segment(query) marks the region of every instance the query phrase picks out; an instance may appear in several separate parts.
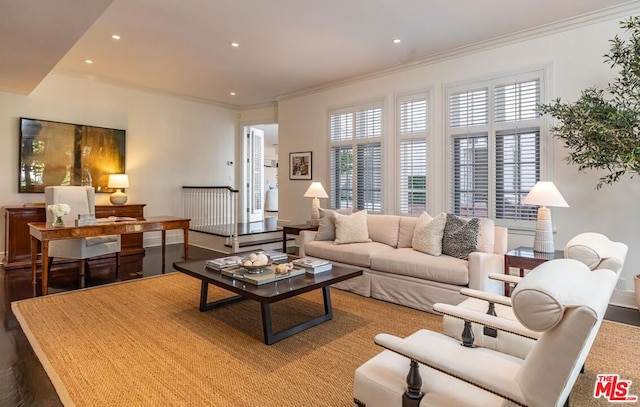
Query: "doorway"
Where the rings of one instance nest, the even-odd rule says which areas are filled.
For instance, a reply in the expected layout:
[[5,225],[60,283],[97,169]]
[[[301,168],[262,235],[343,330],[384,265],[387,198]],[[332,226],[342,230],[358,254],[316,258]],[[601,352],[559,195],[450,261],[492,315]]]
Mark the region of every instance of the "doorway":
[[243,222],[261,222],[267,217],[277,217],[278,203],[278,150],[278,124],[260,124],[243,127],[243,192],[243,203],[244,213]]

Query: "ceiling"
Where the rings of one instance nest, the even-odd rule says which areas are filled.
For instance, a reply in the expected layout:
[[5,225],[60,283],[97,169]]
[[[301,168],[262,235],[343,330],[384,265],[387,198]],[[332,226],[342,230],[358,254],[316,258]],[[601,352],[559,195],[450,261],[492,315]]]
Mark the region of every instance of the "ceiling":
[[[29,95],[49,72],[78,75],[117,84],[161,92],[234,107],[246,107],[272,103],[278,97],[352,79],[413,62],[425,60],[466,47],[555,24],[579,16],[581,21],[588,21],[592,16],[619,12],[638,6],[639,1],[617,0],[562,1],[554,0],[520,1],[497,0],[124,0],[0,0],[0,90]],[[121,40],[111,39],[112,34],[120,34]],[[398,44],[391,43],[395,37],[403,40]],[[240,43],[238,47],[231,47],[230,42]]]

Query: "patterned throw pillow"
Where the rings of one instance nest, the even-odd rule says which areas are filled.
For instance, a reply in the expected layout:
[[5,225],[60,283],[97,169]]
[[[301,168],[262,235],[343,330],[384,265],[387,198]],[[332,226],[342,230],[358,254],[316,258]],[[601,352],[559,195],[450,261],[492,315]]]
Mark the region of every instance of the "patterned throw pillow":
[[331,241],[335,240],[335,213],[339,213],[345,215],[352,214],[352,207],[349,208],[344,208],[335,210],[319,208],[320,214],[320,221],[318,229],[315,240],[324,241]]
[[362,210],[350,215],[343,215],[335,213],[336,237],[334,244],[341,244],[354,243],[371,242],[368,231],[367,218],[367,210]]
[[480,222],[479,218],[473,218],[467,221],[453,214],[447,214],[442,243],[442,253],[454,257],[462,259],[467,259],[469,254],[477,249],[478,234]]
[[444,212],[433,219],[426,211],[419,218],[416,224],[412,241],[412,249],[435,256],[440,256],[442,253],[442,244],[445,225],[447,221],[447,216]]

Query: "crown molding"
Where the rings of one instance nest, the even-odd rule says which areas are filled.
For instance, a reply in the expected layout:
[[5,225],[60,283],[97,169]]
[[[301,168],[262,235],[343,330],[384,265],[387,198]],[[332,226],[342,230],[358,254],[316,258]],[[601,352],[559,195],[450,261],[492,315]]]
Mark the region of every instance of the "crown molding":
[[323,84],[276,96],[274,99],[278,102],[312,94],[376,78],[425,66],[444,61],[509,45],[527,40],[538,38],[581,27],[595,24],[615,18],[627,17],[632,14],[640,12],[640,5],[638,1],[631,1],[621,5],[611,7],[594,12],[587,13],[522,31],[459,47],[451,50],[413,59],[409,61],[396,64],[364,74],[329,82]]

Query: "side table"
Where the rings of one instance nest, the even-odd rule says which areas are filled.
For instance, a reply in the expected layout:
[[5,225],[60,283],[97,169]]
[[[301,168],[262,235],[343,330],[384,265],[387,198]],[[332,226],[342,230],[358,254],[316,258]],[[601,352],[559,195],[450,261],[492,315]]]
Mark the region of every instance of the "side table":
[[282,245],[282,249],[283,253],[287,253],[287,234],[295,235],[299,235],[301,231],[309,230],[310,231],[318,231],[318,225],[302,224],[298,225],[287,225],[282,227],[283,237]]
[[[519,268],[519,276],[524,278],[524,269],[530,270],[543,263],[549,260],[564,258],[564,252],[561,250],[556,250],[552,253],[535,252],[532,247],[521,246],[506,253],[504,257],[504,274],[510,274],[510,267]],[[509,285],[505,283],[505,296],[509,296]]]

